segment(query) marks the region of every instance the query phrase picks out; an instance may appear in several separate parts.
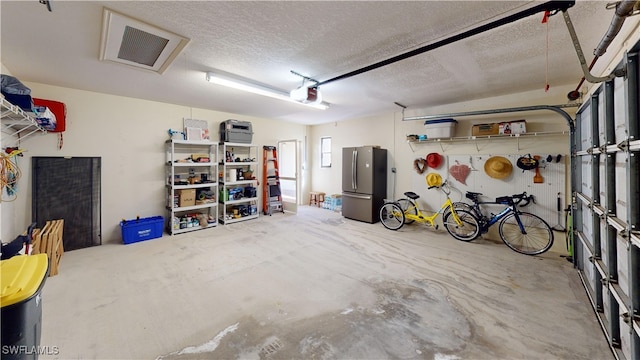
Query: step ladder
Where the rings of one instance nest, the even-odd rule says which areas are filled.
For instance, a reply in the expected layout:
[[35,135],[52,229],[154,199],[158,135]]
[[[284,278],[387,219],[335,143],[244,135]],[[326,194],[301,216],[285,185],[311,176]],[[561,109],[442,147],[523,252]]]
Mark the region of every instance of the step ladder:
[[263,146],[263,197],[263,210],[265,215],[272,215],[273,211],[284,212],[282,201],[282,197],[280,185],[278,168],[277,151],[275,146]]

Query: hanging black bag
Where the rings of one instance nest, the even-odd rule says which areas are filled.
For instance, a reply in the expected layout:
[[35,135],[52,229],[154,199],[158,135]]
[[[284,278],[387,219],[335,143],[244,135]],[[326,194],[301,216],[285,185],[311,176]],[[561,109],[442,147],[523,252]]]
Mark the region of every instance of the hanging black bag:
[[517,167],[523,170],[531,170],[535,169],[539,166],[539,162],[529,154],[525,155],[527,156],[522,156],[518,158],[516,163]]

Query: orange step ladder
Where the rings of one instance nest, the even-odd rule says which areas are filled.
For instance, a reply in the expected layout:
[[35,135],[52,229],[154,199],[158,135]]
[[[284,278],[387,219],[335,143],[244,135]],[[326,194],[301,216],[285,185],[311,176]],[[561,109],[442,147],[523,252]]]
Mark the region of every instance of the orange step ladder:
[[277,154],[277,150],[275,146],[263,146],[263,197],[263,211],[265,215],[272,215],[273,211],[284,212],[282,201],[282,195],[280,186]]

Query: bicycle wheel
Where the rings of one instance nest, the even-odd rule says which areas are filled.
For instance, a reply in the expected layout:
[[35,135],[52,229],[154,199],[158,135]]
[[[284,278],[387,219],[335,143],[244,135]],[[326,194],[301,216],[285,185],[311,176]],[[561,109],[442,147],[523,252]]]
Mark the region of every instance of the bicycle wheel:
[[456,209],[455,211],[462,224],[458,225],[454,218],[453,213],[450,211],[443,215],[443,224],[450,235],[452,235],[455,239],[463,241],[470,241],[476,239],[480,233],[480,227],[476,218],[472,213],[466,210],[460,210]]
[[[412,201],[408,199],[404,198],[397,200],[397,203],[403,211],[405,213],[417,216],[417,211],[416,204]],[[407,219],[405,216],[405,220],[404,220],[406,224],[410,224],[414,222],[416,220],[411,219]]]
[[535,255],[543,253],[550,249],[553,244],[554,237],[552,229],[543,219],[536,215],[525,212],[518,212],[518,216],[522,225],[524,232],[521,229],[516,218],[516,214],[512,212],[503,219],[499,225],[499,234],[502,240],[508,247],[517,252],[528,255]]
[[385,202],[379,212],[380,216],[380,220],[384,227],[391,230],[396,230],[400,229],[403,225],[405,220],[404,213],[400,206],[394,202]]

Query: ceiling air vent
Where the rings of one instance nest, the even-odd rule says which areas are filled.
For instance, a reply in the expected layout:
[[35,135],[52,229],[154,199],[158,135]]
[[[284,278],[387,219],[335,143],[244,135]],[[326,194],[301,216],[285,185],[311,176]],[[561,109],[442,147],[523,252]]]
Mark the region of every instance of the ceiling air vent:
[[161,73],[165,71],[190,40],[184,37],[113,11],[104,7],[103,14],[103,24],[101,42],[100,60],[107,60]]

